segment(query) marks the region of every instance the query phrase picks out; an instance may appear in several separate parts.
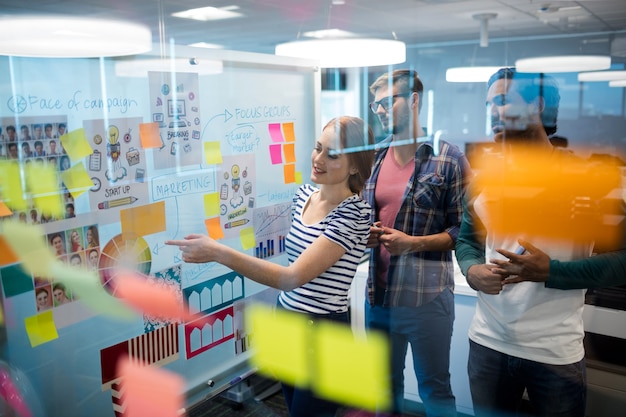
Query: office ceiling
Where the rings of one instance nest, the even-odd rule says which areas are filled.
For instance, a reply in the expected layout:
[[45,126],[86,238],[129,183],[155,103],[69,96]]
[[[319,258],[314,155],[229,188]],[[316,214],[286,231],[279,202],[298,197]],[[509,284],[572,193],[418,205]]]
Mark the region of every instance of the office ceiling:
[[[201,41],[223,45],[226,49],[252,52],[273,53],[276,44],[303,38],[300,34],[307,31],[336,28],[353,32],[364,37],[396,38],[406,42],[410,48],[435,43],[464,41],[479,43],[481,21],[474,16],[483,13],[496,13],[497,17],[487,20],[489,40],[514,39],[521,37],[545,38],[566,37],[581,33],[626,36],[626,3],[622,0],[581,0],[577,1],[539,0],[241,0],[12,0],[0,0],[0,15],[43,14],[64,14],[74,16],[123,19],[143,23],[151,27],[154,41],[164,40],[169,43],[172,39],[177,44],[188,44]],[[172,13],[187,9],[208,6],[223,7],[235,4],[244,16],[225,20],[204,22],[172,17]]]

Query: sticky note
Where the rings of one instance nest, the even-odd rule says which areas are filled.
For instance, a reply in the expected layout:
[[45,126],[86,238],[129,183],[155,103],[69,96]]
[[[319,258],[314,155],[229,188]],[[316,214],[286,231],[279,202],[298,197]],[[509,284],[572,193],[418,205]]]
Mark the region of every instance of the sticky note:
[[0,266],[12,264],[18,262],[18,257],[12,249],[6,240],[4,236],[0,235]]
[[388,361],[379,359],[389,357],[388,341],[384,335],[374,331],[367,334],[354,335],[350,326],[321,320],[316,326],[316,331],[312,350],[315,356],[312,362],[316,365],[315,376],[311,381],[313,391],[324,398],[374,411],[378,408],[386,409],[390,406],[391,392],[389,381],[390,370]]
[[220,164],[223,162],[220,145],[220,141],[210,141],[203,144],[204,148],[205,160],[208,165]]
[[59,187],[57,174],[54,168],[50,165],[31,163],[25,169],[26,182],[31,193],[34,205],[38,208],[40,212],[54,216],[54,217],[63,218],[65,213],[64,204],[61,191]]
[[58,335],[56,327],[54,323],[52,310],[37,315],[25,318],[25,327],[32,348],[58,338]]
[[245,227],[247,228],[242,228],[240,231],[240,237],[243,249],[246,250],[253,248],[257,245],[256,244],[254,232],[254,228],[252,227]]
[[126,356],[118,359],[117,374],[121,376],[121,389],[124,393],[124,417],[170,417],[179,416],[181,411],[184,407],[184,378],[172,372],[131,360]]
[[283,134],[287,142],[295,142],[294,124],[293,122],[289,122],[287,123],[283,123],[282,126]]
[[94,311],[117,319],[128,320],[136,319],[137,315],[136,311],[127,306],[120,300],[107,292],[100,281],[100,278],[96,271],[91,271],[81,268],[72,267],[61,262],[55,262],[51,268],[51,273],[56,281],[61,282],[87,306]]
[[78,163],[61,173],[61,179],[74,198],[76,198],[91,188],[94,184],[83,163]]
[[0,201],[0,217],[3,217],[12,215],[13,213],[6,204],[3,203],[5,202]]
[[208,235],[212,238],[216,240],[222,239],[224,236],[224,232],[221,226],[219,217],[213,217],[205,220],[205,224],[207,231]]
[[46,242],[44,229],[40,226],[36,225],[29,225],[16,221],[3,221],[2,228],[2,233],[6,242],[17,256],[23,263],[23,268],[34,276],[45,278],[52,278],[50,272],[50,268],[53,263],[57,261]]
[[283,149],[284,158],[286,163],[294,163],[296,162],[295,149],[295,144],[291,143],[286,143],[288,144],[284,144]]
[[302,176],[302,172],[301,171],[297,171],[295,175],[295,182],[298,184],[302,184],[303,182]]
[[273,142],[284,142],[284,140],[281,129],[281,124],[279,123],[273,123],[268,125],[269,134],[272,141]]
[[205,217],[209,218],[219,216],[220,212],[220,204],[219,193],[209,193],[204,195],[204,203]]
[[172,286],[164,285],[147,276],[134,272],[127,272],[121,271],[115,278],[115,282],[116,296],[121,299],[129,306],[146,315],[163,320],[183,322],[193,320],[194,316],[186,309],[182,299],[180,291],[176,291]]
[[269,144],[269,148],[271,163],[274,165],[283,163],[282,162],[282,145],[280,144],[271,144],[270,146]]
[[63,147],[66,151],[72,162],[75,162],[93,153],[93,150],[90,145],[85,134],[85,130],[81,128],[67,133],[61,136],[60,140]]
[[2,195],[3,202],[10,208],[16,211],[24,210],[28,208],[28,205],[24,197],[24,188],[21,181],[20,166],[18,162],[14,161],[6,161],[0,160],[0,191]]
[[158,122],[153,122],[149,123],[143,123],[139,124],[139,135],[140,141],[142,148],[146,149],[155,148],[160,148],[163,146],[162,141],[160,135],[160,131]]
[[284,183],[286,184],[293,183],[296,181],[295,172],[295,164],[286,164],[283,166],[284,170]]
[[154,203],[123,210],[120,211],[120,217],[122,228],[122,234],[125,239],[153,234],[166,230],[165,202],[162,201]]
[[250,360],[252,364],[258,367],[260,373],[265,373],[291,385],[302,387],[308,386],[311,378],[308,368],[308,357],[307,353],[309,342],[308,335],[309,329],[306,318],[303,314],[292,313],[282,310],[273,310],[260,304],[255,304],[246,309],[246,323],[250,323],[250,331],[253,336],[255,353]]
[[2,284],[4,295],[7,298],[34,290],[33,280],[32,276],[19,265],[16,264],[0,269],[0,275],[2,278]]

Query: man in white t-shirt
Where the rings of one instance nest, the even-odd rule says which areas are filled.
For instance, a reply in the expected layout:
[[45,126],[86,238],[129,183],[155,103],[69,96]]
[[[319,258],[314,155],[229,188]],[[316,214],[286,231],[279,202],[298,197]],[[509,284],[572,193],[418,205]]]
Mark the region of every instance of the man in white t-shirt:
[[[524,252],[518,240],[526,237],[536,246],[545,248],[551,258],[565,261],[590,257],[592,243],[560,236],[509,234],[496,227],[497,210],[506,208],[501,201],[482,188],[468,195],[455,252],[460,267],[470,286],[479,292],[475,314],[469,330],[470,349],[467,367],[475,416],[509,417],[517,415],[526,391],[533,411],[542,416],[584,417],[586,404],[586,377],[583,342],[584,334],[582,315],[585,289],[562,290],[549,288],[538,282],[525,282],[510,284],[494,270],[499,267],[490,261],[496,259],[508,260],[496,250]],[[505,170],[517,164],[522,170],[529,161],[542,160],[543,170],[576,157],[572,153],[552,146],[548,137],[555,132],[560,97],[557,86],[552,78],[543,74],[522,74],[511,68],[503,68],[489,79],[487,103],[490,107],[495,143],[501,145],[501,163]],[[513,189],[503,182],[505,190],[519,198],[523,187]],[[503,176],[496,181],[505,181]]]

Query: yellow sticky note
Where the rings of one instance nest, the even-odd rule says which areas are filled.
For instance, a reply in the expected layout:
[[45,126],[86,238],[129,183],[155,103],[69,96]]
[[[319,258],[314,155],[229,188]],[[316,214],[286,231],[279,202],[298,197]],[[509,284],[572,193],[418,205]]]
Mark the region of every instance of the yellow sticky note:
[[65,134],[61,136],[60,140],[64,149],[65,149],[72,162],[75,162],[93,153],[93,150],[88,141],[83,128],[80,128]]
[[220,214],[220,204],[219,193],[210,193],[204,195],[204,203],[205,217],[209,218],[217,216]]
[[295,142],[294,122],[290,122],[288,123],[283,123],[282,126],[283,134],[286,141],[287,142]]
[[284,172],[284,183],[286,184],[293,183],[296,181],[295,172],[295,164],[286,164],[283,166]]
[[316,327],[316,332],[313,345],[315,372],[316,377],[311,380],[312,389],[317,394],[327,399],[369,410],[386,409],[390,406],[391,392],[389,382],[390,371],[388,362],[380,359],[389,357],[388,341],[384,335],[374,332],[368,332],[368,334],[354,335],[349,325],[343,325],[331,322],[320,321]]
[[74,165],[69,169],[61,173],[61,179],[74,198],[76,198],[88,190],[94,185],[92,180],[86,170],[83,163],[79,163]]
[[148,235],[166,230],[165,204],[164,200],[156,203],[123,210],[120,211],[120,217],[122,228],[122,234],[125,239],[135,237]]
[[255,236],[254,235],[254,228],[252,227],[245,227],[247,228],[242,228],[240,231],[240,237],[243,249],[246,250],[253,248],[256,246]]
[[295,149],[295,144],[293,143],[287,143],[283,145],[283,149],[284,159],[286,163],[294,163],[296,162]]
[[58,338],[58,335],[56,327],[54,323],[52,311],[48,311],[37,315],[25,318],[25,328],[32,348],[37,346]]
[[61,191],[58,184],[58,179],[56,171],[51,165],[47,165],[36,163],[32,163],[26,166],[26,181],[28,188],[32,195],[33,203],[42,213],[51,215],[57,217],[62,218],[65,213],[63,200]]
[[222,239],[224,236],[224,232],[221,226],[219,217],[213,217],[205,220],[205,224],[207,231],[208,235],[212,238],[216,240]]
[[223,162],[222,157],[220,145],[220,141],[210,141],[204,143],[204,149],[205,159],[206,163],[210,165],[215,164],[220,164]]
[[154,122],[150,123],[143,123],[139,125],[139,133],[140,141],[142,148],[146,149],[153,148],[160,148],[163,146],[162,141],[160,135],[160,131],[158,122]]
[[2,194],[3,202],[10,208],[15,211],[27,210],[28,205],[24,197],[24,187],[22,186],[19,163],[15,161],[4,161],[0,160],[0,191]]
[[294,386],[303,387],[308,386],[311,376],[308,371],[308,357],[307,352],[309,347],[308,332],[312,330],[307,326],[307,320],[304,315],[281,310],[273,310],[267,307],[256,304],[246,309],[246,321],[250,326],[255,353],[249,361],[259,368],[259,373],[265,373]]
[[297,171],[295,175],[295,182],[298,184],[302,184],[303,182],[302,176],[302,172],[301,171]]

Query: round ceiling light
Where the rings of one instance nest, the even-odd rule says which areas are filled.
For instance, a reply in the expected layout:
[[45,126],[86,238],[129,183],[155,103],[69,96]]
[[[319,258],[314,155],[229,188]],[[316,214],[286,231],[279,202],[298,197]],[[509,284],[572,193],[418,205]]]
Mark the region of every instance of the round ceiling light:
[[404,63],[406,59],[406,44],[400,41],[369,38],[350,38],[348,39],[319,39],[289,42],[277,45],[275,49],[275,55],[318,60],[322,68],[366,67]]
[[0,20],[0,55],[31,57],[60,58],[104,57],[134,55],[147,52],[152,49],[152,34],[150,29],[146,26],[133,23],[112,20],[58,16],[6,16]]

